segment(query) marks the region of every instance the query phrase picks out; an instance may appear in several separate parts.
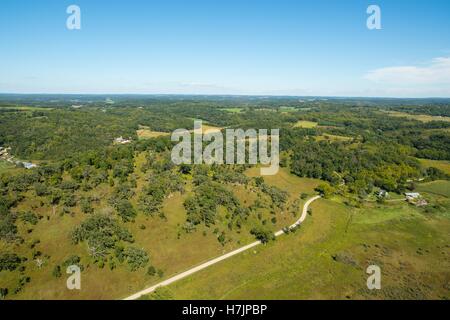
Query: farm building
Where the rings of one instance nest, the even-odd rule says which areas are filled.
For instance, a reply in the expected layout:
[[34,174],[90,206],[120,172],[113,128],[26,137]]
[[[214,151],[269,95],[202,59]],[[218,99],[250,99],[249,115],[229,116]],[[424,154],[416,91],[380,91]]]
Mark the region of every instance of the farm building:
[[420,196],[420,193],[405,193],[405,195],[407,199],[408,200],[412,200],[420,198],[421,194]]

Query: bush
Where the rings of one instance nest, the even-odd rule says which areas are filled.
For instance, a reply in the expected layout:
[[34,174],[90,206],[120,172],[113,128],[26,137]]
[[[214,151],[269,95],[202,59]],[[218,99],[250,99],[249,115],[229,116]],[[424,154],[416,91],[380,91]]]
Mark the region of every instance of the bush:
[[315,191],[319,193],[321,195],[326,198],[330,197],[335,191],[335,189],[328,184],[327,183],[323,183],[321,184],[315,188]]
[[35,183],[34,186],[35,192],[37,196],[45,196],[49,194],[49,191],[46,185],[41,183]]
[[21,220],[30,224],[35,225],[38,223],[39,219],[37,215],[29,211],[25,212],[20,215]]
[[149,260],[149,258],[147,252],[142,249],[141,249],[134,247],[127,247],[123,252],[126,261],[129,265],[130,266],[132,271],[135,271],[143,267],[148,264]]
[[81,211],[86,214],[91,214],[95,211],[94,210],[91,204],[91,199],[89,198],[81,198],[80,203]]
[[149,266],[151,267],[148,267],[147,271],[147,275],[151,276],[155,276],[157,273],[157,271],[155,267],[153,266]]
[[123,199],[116,202],[115,207],[119,216],[121,217],[124,222],[126,222],[133,221],[137,214],[131,203],[127,200]]
[[4,254],[0,254],[0,272],[4,270],[13,271],[22,263],[23,259],[18,256],[19,255],[6,253]]
[[17,233],[17,227],[15,224],[16,219],[15,215],[7,213],[9,214],[5,217],[0,217],[0,239],[10,242],[15,240],[18,238]]
[[72,255],[72,256],[65,260],[62,265],[65,269],[66,268],[70,266],[74,265],[78,266],[82,271],[83,269],[83,267],[80,262],[81,262],[81,258],[80,257],[76,255]]
[[0,300],[1,300],[5,299],[8,294],[8,288],[0,288]]
[[58,264],[57,266],[55,266],[52,272],[53,277],[58,278],[60,278],[62,275],[61,268]]
[[253,228],[250,233],[255,236],[255,238],[263,243],[267,243],[270,241],[275,239],[275,237],[273,233],[269,230],[262,227],[255,227],[257,228]]
[[108,254],[111,250],[115,248],[120,241],[133,242],[133,238],[130,232],[119,225],[116,220],[111,217],[106,215],[96,214],[87,219],[79,226],[74,229],[71,235],[72,241],[75,245],[86,240],[90,249],[97,254],[102,256]]

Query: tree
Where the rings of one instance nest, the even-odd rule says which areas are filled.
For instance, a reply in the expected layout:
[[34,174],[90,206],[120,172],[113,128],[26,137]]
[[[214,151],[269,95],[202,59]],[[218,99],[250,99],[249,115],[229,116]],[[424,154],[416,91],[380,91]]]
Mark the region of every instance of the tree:
[[137,215],[137,213],[130,202],[127,200],[123,199],[118,201],[115,205],[116,211],[117,209],[118,214],[122,219],[125,222],[133,221],[134,219]]
[[58,265],[56,265],[53,270],[52,273],[53,277],[58,278],[60,278],[62,276],[61,267]]
[[155,276],[157,273],[157,271],[155,267],[153,266],[149,266],[147,270],[147,275],[151,276]]
[[250,233],[255,236],[255,238],[263,243],[267,243],[270,241],[275,240],[275,236],[274,235],[271,231],[260,226],[258,227],[256,227],[251,230]]
[[8,288],[0,288],[0,300],[5,299],[8,294]]
[[0,254],[0,272],[4,270],[13,271],[21,264],[24,259],[20,258],[17,254],[13,254],[5,253],[4,254]]
[[109,255],[113,250],[117,250],[120,241],[133,242],[132,234],[127,230],[118,224],[117,220],[107,215],[96,214],[91,216],[74,229],[71,234],[72,243],[77,244],[86,241],[89,248],[93,248],[103,256]]
[[316,193],[317,192],[325,198],[329,198],[335,191],[335,189],[328,184],[327,183],[323,183],[321,184],[315,188]]
[[141,249],[134,247],[127,247],[123,252],[126,261],[129,265],[131,267],[131,271],[135,271],[143,267],[148,264],[149,260],[148,254],[142,249]]
[[88,197],[83,197],[80,199],[80,203],[81,211],[86,214],[91,214],[95,211],[94,210],[91,203],[91,199]]

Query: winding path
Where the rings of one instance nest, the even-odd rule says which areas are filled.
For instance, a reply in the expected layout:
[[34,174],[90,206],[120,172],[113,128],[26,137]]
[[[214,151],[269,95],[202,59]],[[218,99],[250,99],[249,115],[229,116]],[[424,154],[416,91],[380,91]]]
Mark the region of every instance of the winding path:
[[[166,286],[195,273],[217,263],[261,244],[261,241],[256,241],[252,243],[235,250],[211,260],[172,277],[148,288],[138,292],[124,299],[125,300],[135,300],[139,298],[144,295],[148,294],[152,292],[159,287]],[[294,228],[300,225],[306,218],[309,206],[313,202],[320,198],[320,196],[315,196],[307,201],[304,205],[301,217],[292,225],[291,224],[290,228]],[[276,238],[277,237],[285,233],[281,230],[275,233]]]

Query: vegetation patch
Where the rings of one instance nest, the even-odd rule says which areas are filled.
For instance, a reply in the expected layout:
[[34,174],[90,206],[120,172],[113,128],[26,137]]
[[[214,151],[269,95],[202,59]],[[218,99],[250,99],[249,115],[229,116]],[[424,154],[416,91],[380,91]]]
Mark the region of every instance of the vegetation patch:
[[420,162],[424,167],[429,168],[431,167],[436,168],[444,172],[449,175],[450,175],[450,161],[442,160],[437,160],[423,159],[419,159]]
[[299,128],[305,128],[309,129],[314,128],[318,126],[318,123],[316,122],[309,121],[303,120],[299,120],[294,126],[294,127]]
[[163,136],[167,136],[171,134],[167,132],[163,132],[153,131],[149,129],[138,129],[136,132],[139,139],[150,139],[159,137]]
[[392,111],[387,112],[390,116],[399,117],[415,120],[423,122],[441,121],[450,122],[450,117],[442,116],[437,116],[418,114],[412,114],[404,112]]
[[416,186],[418,191],[430,193],[443,196],[450,198],[450,181],[446,180],[444,181],[435,181],[426,183],[422,183]]

